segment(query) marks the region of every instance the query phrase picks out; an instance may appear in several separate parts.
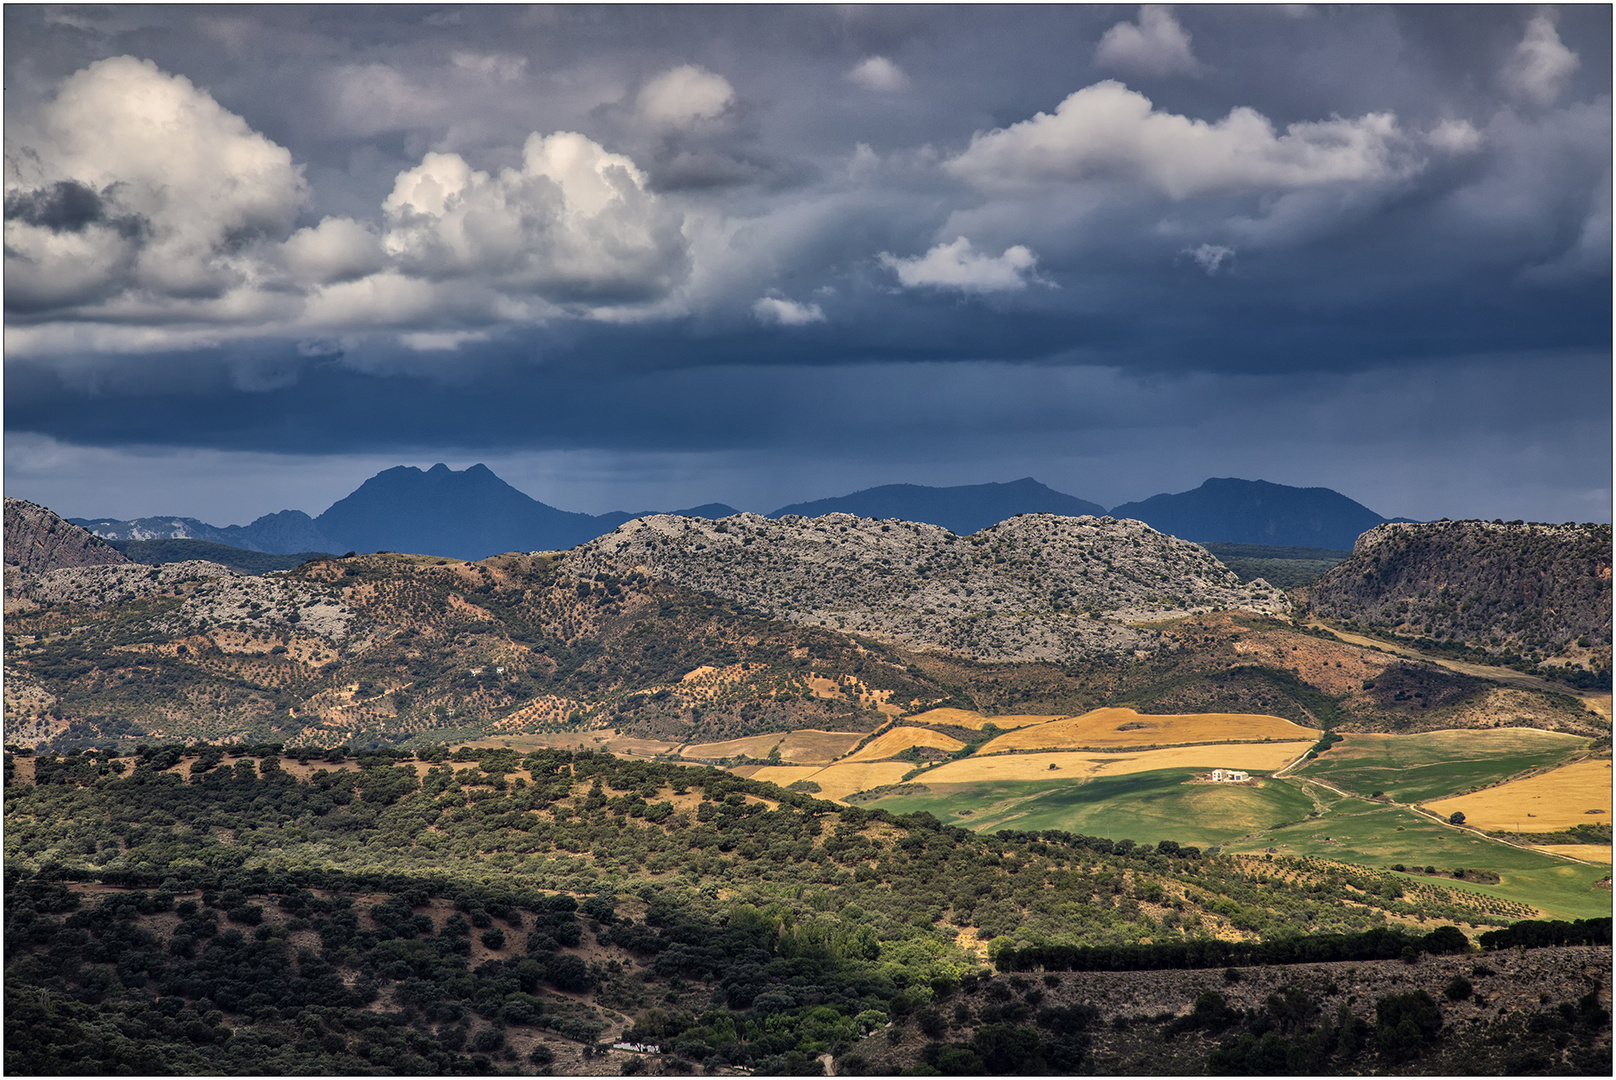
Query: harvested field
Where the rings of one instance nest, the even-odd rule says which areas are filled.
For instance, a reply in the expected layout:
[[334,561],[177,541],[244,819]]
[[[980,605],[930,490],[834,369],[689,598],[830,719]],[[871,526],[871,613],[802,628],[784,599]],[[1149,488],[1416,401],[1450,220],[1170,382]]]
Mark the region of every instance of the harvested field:
[[1461,796],[1424,804],[1427,809],[1446,817],[1457,811],[1465,814],[1466,824],[1483,830],[1544,832],[1570,828],[1575,825],[1610,822],[1612,805],[1612,771],[1609,759],[1598,759],[1572,764],[1540,775]]
[[679,748],[680,756],[704,760],[716,760],[728,757],[741,757],[766,758],[773,747],[781,743],[785,737],[782,733],[770,733],[713,743],[685,745]]
[[[816,797],[839,800],[854,792],[896,783],[914,766],[901,762],[852,762],[832,765],[803,776],[794,776],[790,779],[808,779],[820,785],[821,790]],[[761,772],[753,778],[780,784],[771,774],[780,770],[770,769]]]
[[1565,856],[1583,861],[1608,865],[1612,864],[1612,847],[1608,845],[1540,845],[1536,849],[1547,853]]
[[1014,729],[1061,719],[1059,715],[1039,715],[1021,714],[987,717],[973,711],[945,707],[935,709],[907,718],[912,722],[924,724],[955,726],[978,730],[990,722],[1002,730]]
[[729,770],[737,775],[786,787],[797,781],[815,778],[823,769],[817,766],[743,766]]
[[952,753],[965,745],[958,740],[928,729],[911,727],[899,727],[885,733],[845,759],[849,762],[882,760],[912,747],[929,747]]
[[1229,768],[1261,772],[1275,771],[1301,756],[1313,744],[1309,742],[1268,743],[1177,747],[1130,754],[1096,754],[1072,751],[976,756],[942,765],[916,779],[923,783],[968,783],[986,780],[1046,780],[1056,777],[1075,779],[1093,776],[1112,776],[1166,769],[1190,768],[1195,769]]
[[802,729],[788,733],[780,745],[781,759],[792,764],[827,764],[846,753],[864,737],[860,732],[834,732],[811,729]]
[[1120,747],[1233,741],[1318,739],[1319,732],[1271,715],[1218,713],[1183,715],[1144,715],[1127,708],[1103,708],[1075,717],[1057,718],[1035,726],[1023,727],[991,740],[980,753],[991,754],[1020,749],[1059,749],[1065,747]]

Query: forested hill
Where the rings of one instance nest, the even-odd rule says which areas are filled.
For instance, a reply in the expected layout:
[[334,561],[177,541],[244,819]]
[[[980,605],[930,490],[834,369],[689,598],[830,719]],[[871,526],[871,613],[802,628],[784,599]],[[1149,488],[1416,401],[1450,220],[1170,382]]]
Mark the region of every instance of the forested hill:
[[[1167,842],[1145,847],[1059,833],[976,835],[931,820],[838,806],[717,771],[562,752],[465,751],[418,761],[388,753],[314,763],[264,747],[148,747],[135,758],[6,756],[6,1070],[17,1073],[460,1073],[493,1071],[815,1073],[828,1053],[838,1074],[932,1067],[967,1073],[1080,1073],[1120,1056],[1148,1072],[1241,1071],[1275,1027],[1303,1045],[1306,1071],[1501,1071],[1505,1044],[1577,1070],[1608,1047],[1608,1015],[1579,980],[1562,1013],[1522,994],[1557,984],[1507,956],[1490,961],[1522,975],[1485,981],[1479,964],[1445,960],[1465,939],[1452,928],[1503,926],[1526,912],[1476,892],[1313,859],[1232,858]],[[1299,925],[1343,934],[1288,953],[1313,965],[1277,979],[1268,968],[1206,982],[1211,973],[1139,973],[1150,981],[1096,986],[1078,976],[994,977],[988,959],[1037,947],[1100,947],[1115,968],[1143,941],[1184,944],[1178,965],[1214,950],[1221,964],[1251,962],[1214,941],[1293,939]],[[1501,1020],[1441,988],[1464,971],[1521,1014]],[[1556,968],[1609,962],[1608,945],[1550,958]],[[1327,959],[1353,961],[1313,978]]]
[[1515,654],[1536,661],[1561,653],[1606,672],[1610,669],[1612,621],[1612,527],[1608,524],[1546,524],[1518,522],[1446,521],[1427,524],[1389,524],[1370,531],[1359,540],[1351,557],[1310,586],[1312,607],[1320,614],[1407,636],[1466,646],[1493,655]]

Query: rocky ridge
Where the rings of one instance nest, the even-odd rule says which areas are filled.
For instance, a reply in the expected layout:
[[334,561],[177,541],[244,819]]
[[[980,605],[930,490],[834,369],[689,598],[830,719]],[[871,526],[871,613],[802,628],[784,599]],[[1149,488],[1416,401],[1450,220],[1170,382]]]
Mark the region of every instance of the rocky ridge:
[[863,634],[911,648],[989,660],[1069,660],[1154,650],[1161,640],[1158,631],[1139,625],[1222,608],[1280,615],[1290,611],[1287,597],[1260,579],[1246,584],[1203,549],[1130,520],[1033,514],[1017,516],[965,538],[928,524],[833,514],[811,519],[740,514],[716,521],[660,514],[631,521],[563,556],[563,568],[577,576],[634,571],[722,597],[776,618]]
[[48,509],[22,499],[6,498],[4,502],[4,565],[6,596],[16,595],[26,582],[40,574],[61,568],[128,564],[127,557],[91,532],[66,521]]
[[1572,647],[1610,651],[1612,625],[1612,527],[1608,524],[1555,524],[1472,521],[1382,525],[1360,536],[1350,558],[1313,583],[1309,598],[1315,612],[1328,618],[1346,619],[1399,633],[1462,643],[1496,653],[1518,652],[1552,656]]
[[149,566],[140,564],[67,568],[49,571],[23,584],[20,597],[39,605],[74,605],[98,609],[155,597],[184,597],[183,603],[170,615],[159,619],[153,628],[169,634],[187,635],[214,625],[228,625],[252,632],[286,629],[294,625],[337,642],[346,635],[353,613],[335,590],[279,574],[258,576],[242,575],[219,564],[200,560]]

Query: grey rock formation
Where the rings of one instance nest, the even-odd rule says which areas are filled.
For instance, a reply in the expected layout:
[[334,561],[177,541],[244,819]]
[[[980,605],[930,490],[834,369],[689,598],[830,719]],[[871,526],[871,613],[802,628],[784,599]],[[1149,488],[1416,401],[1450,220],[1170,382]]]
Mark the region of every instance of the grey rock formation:
[[1017,516],[965,539],[926,523],[875,520],[842,514],[773,520],[750,513],[713,521],[663,514],[634,520],[564,556],[564,568],[577,576],[633,570],[733,600],[749,609],[790,621],[865,634],[916,649],[989,659],[1060,661],[1154,649],[1158,636],[1142,624],[1220,607],[1274,614],[1288,613],[1289,599],[1260,579],[1246,585],[1202,548],[1155,531],[1141,522],[1041,514]]
[[8,594],[25,580],[57,568],[124,564],[130,562],[123,554],[89,531],[66,521],[48,509],[22,499],[6,498],[4,502],[4,563]]

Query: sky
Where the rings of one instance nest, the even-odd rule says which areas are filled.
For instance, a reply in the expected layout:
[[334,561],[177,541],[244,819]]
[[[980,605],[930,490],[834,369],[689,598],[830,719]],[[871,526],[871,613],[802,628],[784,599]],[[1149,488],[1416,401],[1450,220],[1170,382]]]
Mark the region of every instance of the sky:
[[5,5],[5,491],[75,517],[185,514],[223,526],[291,507],[317,514],[384,467],[483,464],[536,499],[573,511],[668,509],[717,501],[757,512],[884,483],[969,484],[1029,477],[1108,507],[1227,476],[1336,489],[1386,516],[1612,520],[1611,17],[1610,6],[600,6],[47,6]]

